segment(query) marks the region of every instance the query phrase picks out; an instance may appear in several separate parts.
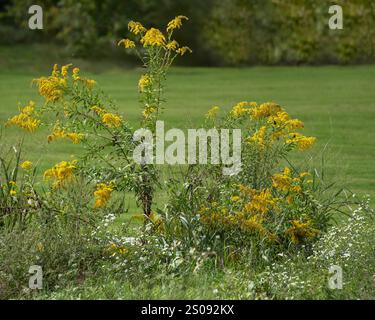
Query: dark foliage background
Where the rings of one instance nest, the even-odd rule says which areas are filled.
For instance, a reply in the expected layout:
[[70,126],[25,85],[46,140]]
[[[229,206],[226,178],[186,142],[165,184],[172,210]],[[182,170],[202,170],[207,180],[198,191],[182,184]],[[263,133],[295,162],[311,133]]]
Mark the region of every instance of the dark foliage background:
[[[371,0],[230,0],[66,0],[1,0],[0,5],[0,44],[5,45],[14,45],[20,43],[39,42],[59,44],[67,53],[83,57],[95,57],[116,56],[116,44],[119,39],[128,36],[127,25],[130,20],[138,20],[145,23],[147,27],[153,26],[164,28],[167,22],[176,15],[182,14],[190,17],[185,27],[178,34],[177,40],[189,45],[194,51],[189,63],[196,65],[221,65],[290,64],[345,64],[370,63],[375,61],[375,1]],[[44,10],[44,29],[40,31],[30,31],[27,26],[29,16],[28,9],[31,4],[40,4]],[[328,25],[329,16],[328,7],[334,4],[342,5],[344,12],[344,30],[329,30]]]

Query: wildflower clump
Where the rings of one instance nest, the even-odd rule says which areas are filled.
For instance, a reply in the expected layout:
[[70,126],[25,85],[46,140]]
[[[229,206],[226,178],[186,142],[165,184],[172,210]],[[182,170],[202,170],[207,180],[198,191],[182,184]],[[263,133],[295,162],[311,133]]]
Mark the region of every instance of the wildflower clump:
[[[307,170],[300,170],[295,167],[287,166],[280,170],[280,162],[287,158],[289,152],[295,149],[302,151],[306,150],[312,146],[316,139],[312,137],[305,136],[296,131],[304,128],[304,123],[298,119],[292,118],[282,106],[272,102],[259,104],[253,101],[241,101],[234,105],[227,115],[218,118],[219,107],[213,107],[206,113],[206,119],[215,119],[215,125],[219,128],[241,128],[243,136],[241,163],[242,170],[238,175],[218,181],[209,177],[204,180],[201,187],[207,193],[198,195],[196,199],[207,196],[212,200],[199,207],[199,221],[210,234],[225,234],[226,241],[236,246],[240,245],[247,246],[249,239],[261,240],[260,244],[276,245],[280,247],[312,242],[316,240],[321,230],[325,228],[329,219],[328,210],[319,216],[313,213],[319,210],[314,194],[314,177]],[[208,173],[201,173],[203,177]]]

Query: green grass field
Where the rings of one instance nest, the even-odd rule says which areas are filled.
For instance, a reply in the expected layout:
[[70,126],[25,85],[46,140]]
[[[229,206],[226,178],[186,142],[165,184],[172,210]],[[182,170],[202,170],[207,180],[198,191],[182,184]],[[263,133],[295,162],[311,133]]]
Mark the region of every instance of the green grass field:
[[[328,150],[325,154],[327,170],[333,180],[340,173],[340,184],[345,176],[344,184],[355,191],[375,195],[375,169],[373,165],[375,157],[375,128],[373,124],[375,117],[375,66],[331,67],[280,67],[228,68],[174,68],[170,72],[166,88],[166,108],[162,117],[168,127],[189,128],[198,127],[206,111],[213,105],[218,105],[227,111],[236,101],[249,100],[260,102],[273,101],[284,106],[289,113],[305,122],[306,134],[317,136],[318,142],[313,154],[318,155],[326,145]],[[53,63],[74,63],[81,67],[82,73],[94,78],[105,92],[115,100],[121,113],[132,125],[137,126],[140,118],[140,109],[137,98],[137,82],[142,70],[130,68],[125,64],[96,61],[86,61],[64,57],[55,50],[48,52],[39,47],[0,48],[0,123],[3,124],[9,117],[17,112],[17,103],[23,104],[32,99],[41,104],[42,100],[31,85],[31,79],[48,73]],[[61,142],[50,145],[46,144],[45,131],[26,137],[26,153],[31,160],[39,160],[42,169],[80,152],[79,147]],[[3,142],[10,142],[22,136],[22,132],[16,128],[7,128],[3,134]]]

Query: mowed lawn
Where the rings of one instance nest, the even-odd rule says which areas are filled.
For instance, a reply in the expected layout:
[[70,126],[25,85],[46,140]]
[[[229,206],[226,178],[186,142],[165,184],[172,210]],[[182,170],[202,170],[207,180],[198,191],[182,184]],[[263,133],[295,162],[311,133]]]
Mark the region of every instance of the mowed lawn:
[[[187,128],[199,127],[205,113],[211,106],[218,105],[225,111],[238,101],[248,100],[260,102],[273,101],[283,105],[292,116],[299,118],[305,122],[304,134],[316,136],[318,140],[316,148],[312,153],[316,159],[320,158],[319,154],[325,148],[326,170],[331,179],[340,183],[344,182],[353,191],[375,195],[375,66],[350,66],[346,67],[330,66],[328,67],[277,67],[231,68],[175,68],[170,71],[166,87],[166,105],[162,117],[168,127]],[[36,88],[31,86],[31,79],[45,75],[51,64],[51,59],[40,59],[27,52],[17,52],[18,57],[24,58],[19,66],[10,55],[13,51],[9,50],[0,50],[0,122],[2,126],[8,118],[17,112],[18,103],[25,104],[31,99],[41,104],[42,100],[37,94]],[[140,108],[137,98],[137,82],[142,70],[122,67],[106,62],[105,67],[99,68],[95,65],[101,62],[86,62],[81,63],[82,75],[95,79],[103,90],[115,100],[121,113],[134,126],[138,125],[140,117]],[[41,171],[59,161],[69,159],[80,152],[80,147],[61,142],[48,145],[46,141],[47,131],[43,131],[33,135],[25,134],[25,151],[29,159],[40,162]],[[5,128],[0,141],[1,146],[11,143],[24,134],[19,128]],[[70,63],[70,59],[59,59],[57,63]]]

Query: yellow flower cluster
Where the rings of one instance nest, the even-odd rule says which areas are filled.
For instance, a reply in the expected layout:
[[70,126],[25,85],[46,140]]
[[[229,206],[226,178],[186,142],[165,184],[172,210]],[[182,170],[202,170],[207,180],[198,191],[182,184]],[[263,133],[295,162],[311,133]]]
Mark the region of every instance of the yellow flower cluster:
[[188,17],[182,15],[178,15],[180,16],[177,16],[168,23],[167,28],[167,32],[173,31],[175,29],[180,29],[182,25],[182,20],[189,20]]
[[167,49],[170,50],[177,50],[179,47],[179,45],[177,41],[175,40],[173,40],[169,42],[166,46]]
[[241,226],[242,230],[247,231],[253,233],[257,233],[261,235],[267,235],[267,231],[264,226],[264,219],[261,215],[257,214],[246,219],[246,218],[241,220]]
[[250,110],[251,117],[254,119],[259,119],[269,117],[274,115],[283,110],[282,109],[279,105],[271,102],[267,102],[255,107]]
[[45,98],[46,102],[55,102],[61,99],[67,87],[68,69],[70,65],[66,65],[62,67],[60,72],[57,64],[55,64],[52,71],[51,76],[47,77],[43,77],[32,80],[37,84],[39,91],[40,95]]
[[146,106],[142,112],[143,118],[146,120],[150,119],[157,111],[158,110],[154,107],[150,106]]
[[286,232],[286,234],[290,236],[292,242],[296,244],[298,244],[305,238],[309,238],[317,236],[319,233],[319,231],[311,227],[312,222],[309,220],[303,222],[299,220],[295,220],[291,221],[291,226]]
[[[282,173],[275,173],[272,177],[272,186],[278,190],[284,193],[288,194],[286,200],[291,204],[295,195],[302,192],[302,188],[303,178],[310,175],[308,172],[303,172],[298,175],[300,176],[294,177],[292,176],[291,171],[288,167],[285,167]],[[306,183],[311,183],[313,180],[307,180]]]
[[[52,102],[56,102],[62,99],[63,96],[68,87],[69,73],[69,68],[73,65],[71,64],[62,66],[60,71],[57,64],[55,64],[52,71],[51,75],[48,77],[41,77],[32,81],[37,84],[39,90],[39,94],[44,97],[47,103]],[[72,78],[75,83],[79,81],[83,83],[91,90],[96,83],[96,81],[89,79],[83,78],[79,76],[80,69],[75,67],[72,71]]]
[[251,200],[250,202],[246,204],[244,208],[245,212],[258,213],[263,215],[267,213],[275,207],[277,200],[274,199],[271,193],[271,190],[267,189],[264,189],[260,190],[251,190],[252,196],[251,195]]
[[216,117],[218,112],[219,112],[220,108],[217,106],[212,107],[210,110],[209,109],[206,115],[207,120],[208,119],[212,119]]
[[293,132],[293,131],[304,127],[304,123],[298,119],[291,118],[287,112],[280,105],[270,102],[259,105],[255,102],[249,102],[243,101],[235,105],[230,112],[230,116],[234,119],[241,118],[246,115],[249,115],[252,120],[256,120],[261,125],[257,131],[251,136],[246,139],[250,144],[253,143],[259,146],[262,151],[266,145],[270,146],[276,141],[283,137],[286,145],[295,146],[300,150],[303,151],[311,147],[317,138],[311,137],[307,137],[299,133]]
[[27,161],[25,161],[21,164],[20,165],[21,168],[25,170],[30,170],[32,168],[33,164],[31,161],[25,160]]
[[152,84],[152,78],[147,74],[143,74],[145,75],[142,75],[138,83],[139,90],[142,92],[146,90],[145,89],[151,86]]
[[[171,39],[172,34],[174,29],[180,29],[182,25],[182,20],[189,20],[184,16],[180,15],[169,21],[166,29],[167,33],[166,35],[161,31],[159,29],[155,28],[146,29],[141,23],[133,21],[129,21],[128,27],[129,31],[135,35],[140,35],[140,43],[145,47],[161,47],[168,51],[173,51],[177,54],[182,56],[189,52],[193,52],[188,46],[180,47],[178,41]],[[136,48],[136,42],[126,38],[119,41],[117,45],[123,45],[126,49],[131,48]]]
[[267,123],[280,130],[281,129],[286,129],[290,130],[299,129],[304,127],[304,123],[301,121],[297,119],[291,119],[288,113],[284,111],[280,111],[275,114],[272,115],[268,117]]
[[192,51],[189,47],[185,46],[183,47],[182,47],[176,50],[176,52],[182,56],[187,52],[192,53]]
[[56,125],[52,133],[52,134],[47,137],[49,143],[58,139],[65,139],[63,138],[70,140],[75,144],[76,144],[80,143],[83,139],[85,134],[72,132],[67,132],[62,128],[58,125]]
[[105,183],[100,183],[96,186],[96,190],[94,193],[95,201],[94,208],[101,208],[105,206],[110,199],[114,186],[112,182],[111,182],[107,184]]
[[113,258],[114,257],[118,255],[124,255],[130,251],[126,248],[127,247],[116,245],[118,244],[112,243],[107,249],[107,250]]
[[291,133],[289,134],[290,138],[286,141],[287,144],[294,145],[294,144],[297,145],[298,149],[302,151],[308,149],[315,143],[316,139],[315,137],[307,137],[299,133]]
[[21,109],[19,114],[11,118],[7,121],[7,125],[15,125],[26,130],[31,133],[36,131],[36,129],[40,126],[41,122],[40,120],[36,119],[32,116],[34,112],[35,104],[33,101],[30,101],[28,105]]
[[[238,185],[239,188],[237,193],[231,197],[231,205],[223,204],[221,205],[215,202],[211,203],[210,207],[203,207],[199,212],[201,222],[208,227],[218,229],[228,229],[233,230],[238,229],[244,232],[248,232],[252,234],[256,234],[269,241],[274,242],[280,242],[280,239],[286,238],[290,238],[293,243],[298,244],[305,238],[315,237],[319,232],[311,227],[312,223],[311,219],[306,219],[300,218],[300,220],[294,218],[285,221],[285,229],[280,229],[280,225],[274,226],[275,217],[279,214],[283,204],[283,198],[273,197],[273,189],[269,188],[264,188],[259,190],[243,185]],[[304,177],[310,174],[306,172],[301,173],[297,178],[292,178],[290,169],[285,168],[284,172],[274,176],[274,188],[282,190],[286,192],[300,192],[300,189],[294,189],[297,185]],[[278,227],[276,232],[275,227]]]
[[109,128],[113,128],[120,127],[122,123],[122,117],[112,113],[107,112],[109,113],[104,113],[102,116],[102,122]]
[[128,23],[128,27],[129,31],[136,35],[141,34],[143,34],[147,30],[142,24],[138,22],[131,21]]
[[249,107],[255,107],[257,104],[255,102],[250,102],[244,101],[237,103],[232,109],[229,114],[234,118],[239,118],[243,116],[244,115],[249,114],[251,110]]
[[271,241],[277,241],[277,236],[266,228],[267,220],[272,218],[271,211],[278,212],[277,204],[280,199],[273,197],[271,189],[265,189],[257,190],[243,185],[239,185],[239,194],[231,196],[231,200],[234,206],[233,208],[233,212],[230,212],[226,206],[220,209],[215,202],[213,203],[211,208],[202,208],[200,211],[201,219],[202,223],[212,227],[214,226],[218,227],[239,228],[245,232],[255,233]]
[[49,179],[53,179],[54,181],[53,186],[55,187],[59,187],[66,183],[71,181],[72,180],[74,176],[74,172],[77,168],[76,164],[78,164],[76,160],[70,161],[72,162],[63,161],[57,164],[52,168],[45,171],[44,174],[44,178],[48,180]]
[[94,106],[90,108],[94,113],[100,116],[101,118],[102,123],[108,127],[109,128],[116,128],[121,126],[122,124],[122,117],[118,115],[111,113],[104,109],[98,106]]
[[9,189],[9,195],[13,197],[15,197],[17,194],[16,187],[17,189],[17,183],[15,181],[11,180],[9,182],[10,191]]
[[144,47],[149,46],[165,46],[166,44],[166,39],[162,32],[158,29],[154,28],[150,28],[140,40]]
[[95,105],[96,106],[91,107],[91,109],[94,113],[98,115],[102,115],[102,114],[106,113],[106,110],[100,107]]
[[134,41],[127,39],[123,39],[119,41],[118,44],[119,45],[121,45],[122,44],[126,49],[131,48],[135,48],[135,44]]
[[265,220],[263,216],[259,214],[251,214],[243,212],[230,213],[226,208],[218,209],[220,208],[210,208],[204,207],[199,211],[200,217],[200,221],[205,225],[211,228],[218,228],[231,229],[235,228],[241,230],[241,231],[259,235],[273,241],[278,238],[267,230],[264,224]]
[[72,78],[75,82],[79,82],[83,83],[90,89],[91,89],[96,85],[96,81],[94,80],[83,78],[79,75],[80,69],[76,67],[76,68],[73,69],[72,74]]
[[251,143],[255,143],[257,145],[262,149],[266,146],[266,126],[262,126],[261,128],[254,133],[254,135],[248,138],[247,141]]

